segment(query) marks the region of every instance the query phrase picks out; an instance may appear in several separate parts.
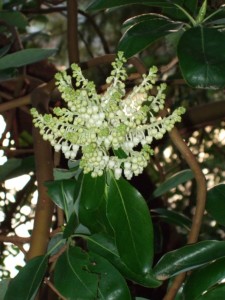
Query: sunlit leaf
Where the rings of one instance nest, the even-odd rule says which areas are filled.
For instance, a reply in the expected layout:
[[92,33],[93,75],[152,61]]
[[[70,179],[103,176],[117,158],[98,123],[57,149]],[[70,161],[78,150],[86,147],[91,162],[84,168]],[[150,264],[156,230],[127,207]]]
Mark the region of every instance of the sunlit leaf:
[[207,194],[206,209],[207,211],[218,223],[223,225],[224,227],[225,225],[225,184],[220,184],[216,186],[215,186],[209,190],[208,190]]
[[224,269],[225,261],[225,257],[222,258],[217,260],[199,269],[192,272],[187,279],[187,280],[184,286],[184,290],[183,291],[185,296],[185,300],[190,300],[199,299],[198,297],[202,295],[205,292],[209,290],[225,278],[225,267]]
[[36,294],[45,274],[46,270],[47,270],[48,262],[47,256],[39,256],[34,258],[27,262],[27,264],[20,271],[17,275],[16,277],[11,280],[7,291],[4,300],[33,300]]
[[56,53],[56,49],[49,49],[29,48],[31,49],[26,49],[18,51],[14,53],[8,54],[3,57],[0,58],[0,70],[2,70],[11,68],[15,68],[31,64],[45,59],[55,54]]
[[223,88],[225,85],[225,33],[218,30],[214,28],[209,28],[200,26],[189,29],[185,32],[181,38],[178,45],[178,56],[182,73],[184,78],[190,86],[197,88],[205,88],[214,89]]
[[107,201],[107,216],[115,234],[116,245],[120,256],[122,260],[127,266],[130,269],[138,274],[146,274],[150,271],[153,257],[153,231],[151,219],[147,204],[139,192],[124,179],[121,177],[118,181],[111,175],[109,182]]
[[156,197],[158,197],[166,193],[172,189],[185,182],[194,178],[194,174],[193,174],[192,170],[188,169],[187,170],[183,170],[175,174],[169,178],[164,182],[158,186],[156,190],[153,192],[153,196]]
[[159,261],[153,269],[153,274],[159,279],[166,279],[175,275],[181,272],[184,272],[198,267],[207,263],[211,262],[216,259],[223,257],[225,252],[225,242],[221,241],[203,241],[198,243],[190,245],[185,246],[176,250],[166,253]]

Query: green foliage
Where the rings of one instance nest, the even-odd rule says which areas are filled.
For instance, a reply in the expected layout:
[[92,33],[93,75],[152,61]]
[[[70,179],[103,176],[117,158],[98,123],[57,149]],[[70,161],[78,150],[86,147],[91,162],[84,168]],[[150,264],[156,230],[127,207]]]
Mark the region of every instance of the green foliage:
[[25,50],[21,50],[14,53],[8,54],[0,58],[0,71],[11,68],[16,68],[34,63],[45,59],[55,54],[56,53],[56,49],[23,49]]
[[220,224],[224,226],[225,226],[225,220],[224,216],[225,206],[225,200],[224,202],[225,196],[225,184],[220,184],[216,186],[215,186],[209,190],[207,194],[206,209],[209,214]]
[[43,279],[44,274],[47,270],[48,263],[48,259],[47,256],[38,256],[29,261],[24,268],[23,267],[17,276],[10,281],[9,287],[4,298],[4,300],[12,300],[16,299],[21,300],[29,300],[34,299],[34,298]]

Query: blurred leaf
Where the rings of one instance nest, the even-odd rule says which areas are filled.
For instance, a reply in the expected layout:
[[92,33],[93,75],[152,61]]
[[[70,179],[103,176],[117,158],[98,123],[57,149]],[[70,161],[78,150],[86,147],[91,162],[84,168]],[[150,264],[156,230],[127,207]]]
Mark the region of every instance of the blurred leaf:
[[65,245],[66,241],[67,240],[63,237],[63,233],[61,232],[56,234],[50,239],[50,240],[48,244],[48,247],[47,252],[52,256],[59,252],[60,249]]
[[34,156],[28,156],[30,157],[22,158],[12,158],[7,160],[4,164],[0,166],[0,181],[3,181],[29,173],[35,170],[35,167]]
[[188,245],[173,251],[167,253],[161,258],[153,269],[153,274],[156,278],[161,279],[166,279],[175,275],[179,273],[187,271],[198,267],[202,265],[224,256],[225,254],[225,242],[221,241],[203,241],[195,244]]
[[3,300],[7,290],[8,286],[10,282],[10,279],[4,279],[0,281],[0,299]]
[[54,168],[53,173],[54,171],[54,178],[55,180],[70,179],[75,176],[75,172],[76,174],[77,170],[70,170],[64,169]]
[[109,182],[107,199],[107,216],[115,234],[116,245],[120,256],[122,260],[130,270],[140,275],[146,274],[150,271],[153,257],[153,231],[151,219],[147,204],[139,192],[124,179],[120,178],[118,181],[111,175]]
[[17,11],[0,11],[0,20],[8,24],[8,25],[18,27],[20,29],[25,29],[25,27],[29,25],[28,22],[27,18],[21,13]]
[[[182,10],[181,10],[175,6],[171,6],[173,7],[165,8],[163,10],[163,14],[169,17],[173,20],[185,21],[189,21],[189,20]],[[173,0],[173,4],[174,3],[178,4],[187,11],[190,15],[194,16],[195,14],[198,2],[197,0]]]
[[220,184],[216,186],[215,186],[209,190],[208,190],[207,194],[206,207],[207,212],[220,224],[223,224],[221,225],[225,226],[225,184]]
[[190,230],[192,223],[192,222],[189,218],[182,214],[177,212],[162,208],[157,208],[150,211],[159,214],[159,217],[169,223],[172,224],[180,226],[188,230]]
[[74,300],[83,299],[97,299],[98,279],[98,274],[93,274],[88,271],[88,266],[90,263],[87,254],[77,247],[71,247],[60,256],[56,263],[54,275],[54,282],[55,286],[59,291],[62,295],[68,299]]
[[76,228],[78,227],[79,223],[78,218],[75,212],[73,212],[70,216],[70,217],[67,224],[66,225],[63,233],[63,237],[67,239],[68,238],[72,235],[74,234]]
[[216,286],[198,298],[198,300],[218,300],[222,299],[221,296],[225,295],[225,284],[223,283],[224,284],[220,284]]
[[47,256],[39,256],[34,258],[27,262],[27,264],[20,271],[17,275],[16,277],[11,280],[7,291],[4,300],[29,300],[34,299],[35,296],[46,272],[48,264],[48,260]]
[[7,53],[12,45],[10,44],[9,44],[5,46],[1,48],[0,49],[0,58]]
[[74,211],[74,205],[77,198],[77,194],[78,184],[76,180],[74,179],[64,179],[66,180],[61,180],[45,182],[45,185],[48,189],[48,194],[57,206],[64,210],[66,217],[67,222]]
[[166,193],[172,189],[185,182],[194,178],[194,176],[193,172],[189,169],[178,172],[178,173],[175,174],[166,180],[166,181],[159,185],[153,193],[153,195],[155,198],[160,196]]
[[128,279],[141,285],[148,287],[157,287],[161,285],[161,282],[159,281],[150,274],[152,273],[143,274],[145,275],[140,275],[132,271],[122,262],[115,244],[115,240],[111,237],[106,235],[107,234],[100,233],[102,234],[95,234],[91,236],[87,236],[83,238],[87,239],[88,244],[88,248],[92,251],[102,256],[112,263],[120,272],[124,276]]
[[118,46],[118,51],[123,51],[126,57],[130,57],[139,52],[143,50],[152,43],[161,38],[180,28],[181,23],[177,22],[173,22],[173,21],[164,17],[160,16],[156,19],[150,15],[148,20],[144,20],[135,24],[128,29],[124,34],[121,39]]
[[95,274],[98,274],[99,279],[98,288],[98,295],[99,295],[98,299],[122,300],[131,300],[131,296],[126,282],[122,275],[117,270],[113,265],[104,258],[94,253],[89,253],[91,264],[89,264],[88,269]]
[[217,260],[199,269],[192,272],[188,277],[186,282],[184,286],[183,292],[185,296],[185,300],[190,300],[199,299],[198,297],[202,295],[205,292],[209,290],[225,278],[225,257],[222,258]]
[[140,5],[141,4],[150,6],[165,7],[171,7],[175,6],[170,1],[170,0],[159,1],[149,0],[139,0],[141,1],[135,0],[95,0],[88,6],[87,10],[91,11],[92,10],[98,10],[115,7],[127,5],[136,4]]
[[178,56],[182,73],[184,78],[190,86],[197,88],[205,88],[214,89],[223,88],[225,85],[225,33],[221,32],[214,28],[208,28],[201,26],[189,29],[185,32],[181,38],[178,45]]
[[18,51],[14,53],[8,54],[1,58],[0,59],[0,70],[2,70],[10,68],[15,68],[31,64],[45,59],[55,54],[57,50],[55,49],[47,49],[29,48],[31,49],[26,49]]

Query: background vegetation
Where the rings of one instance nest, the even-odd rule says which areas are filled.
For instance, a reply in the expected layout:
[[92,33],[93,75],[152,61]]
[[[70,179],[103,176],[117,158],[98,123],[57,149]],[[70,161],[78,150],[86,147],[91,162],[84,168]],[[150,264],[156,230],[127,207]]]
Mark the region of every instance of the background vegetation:
[[[172,279],[161,282],[156,289],[157,284],[145,284],[140,280],[123,275],[128,281],[129,289],[133,298],[144,297],[148,299],[173,299],[184,280],[184,272],[202,266],[192,273],[185,282],[184,290],[177,294],[176,299],[216,299],[225,293],[223,264],[225,254],[224,235],[225,187],[224,183],[225,173],[225,97],[224,93],[225,81],[225,34],[225,11],[222,1],[172,1],[122,1],[91,1],[31,0],[1,0],[0,9],[0,111],[5,123],[0,142],[2,163],[0,170],[0,219],[1,223],[0,234],[1,250],[0,265],[2,300],[7,289],[10,270],[6,267],[7,257],[23,253],[27,261],[37,260],[31,267],[43,266],[37,276],[40,280],[33,287],[32,291],[18,299],[32,299],[44,276],[46,283],[39,293],[39,299],[57,299],[60,295],[51,284],[51,276],[46,275],[47,258],[42,259],[48,248],[57,245],[58,234],[65,222],[63,211],[56,208],[52,201],[57,202],[54,197],[57,188],[53,185],[53,198],[50,189],[48,194],[44,182],[69,178],[74,174],[74,165],[70,163],[69,168],[66,160],[58,154],[52,152],[50,145],[42,140],[38,132],[32,128],[32,121],[29,109],[33,106],[44,112],[62,104],[61,96],[54,88],[54,74],[58,71],[69,67],[72,62],[79,63],[88,78],[94,80],[100,92],[104,90],[105,77],[110,73],[111,54],[123,50],[128,57],[136,55],[147,69],[154,64],[159,67],[158,83],[163,82],[168,83],[166,107],[172,109],[182,105],[186,108],[186,113],[177,131],[154,143],[155,154],[143,174],[132,179],[131,183],[145,199],[152,216],[154,231],[154,275],[159,279]],[[19,178],[26,181],[21,190],[9,186],[9,180],[25,174],[30,176]],[[129,89],[137,82],[139,70],[134,66],[129,68],[131,79],[127,83]],[[197,222],[201,227],[200,235],[197,228],[194,232],[192,225],[196,220],[196,203],[201,197],[203,205],[197,212]],[[208,191],[205,211],[204,206],[204,181],[201,170],[205,177]],[[183,139],[188,147],[183,150],[179,148],[179,137]],[[61,252],[54,251],[49,262],[55,262]],[[28,230],[26,237],[17,235],[20,227]],[[187,242],[198,242],[196,248],[184,248]],[[172,284],[174,276],[179,273],[183,275],[177,279],[177,286]],[[188,148],[193,153],[196,160],[193,167]],[[181,253],[175,253],[173,262],[171,250],[180,249]],[[61,291],[61,297],[67,293],[58,284],[57,289]],[[59,272],[63,272],[63,260],[58,264]],[[25,288],[27,276],[19,278]],[[74,250],[74,258],[82,255]],[[9,293],[6,299],[16,299]],[[167,288],[171,283],[175,290]],[[16,265],[17,270],[21,270],[21,265]],[[72,188],[68,180],[68,189]],[[214,259],[217,263],[211,264]]]

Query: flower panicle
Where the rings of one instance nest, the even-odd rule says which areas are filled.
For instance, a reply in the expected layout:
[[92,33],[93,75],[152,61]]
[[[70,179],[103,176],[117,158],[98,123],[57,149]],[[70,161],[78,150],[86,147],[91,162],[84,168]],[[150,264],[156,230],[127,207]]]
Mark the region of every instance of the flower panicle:
[[[124,81],[127,79],[127,73],[124,66],[126,60],[122,52],[119,52],[117,57],[112,64],[112,70],[110,75],[106,80],[108,87],[105,93],[102,95],[97,94],[95,84],[84,77],[79,66],[75,64],[71,65],[72,73],[72,77],[64,71],[56,74],[56,84],[68,107],[55,107],[52,114],[47,114],[43,115],[39,114],[35,108],[31,109],[34,126],[39,128],[44,140],[49,141],[54,148],[56,152],[62,151],[67,159],[76,160],[79,156],[80,160],[80,166],[85,173],[90,173],[94,177],[101,176],[105,170],[113,170],[117,180],[123,175],[129,180],[143,172],[153,152],[151,144],[154,139],[161,139],[165,133],[173,128],[175,123],[181,121],[181,116],[186,110],[182,107],[178,108],[169,115],[164,117],[158,115],[159,111],[164,108],[165,100],[165,93],[166,85],[164,84],[157,86],[155,95],[149,93],[155,84],[157,77],[157,68],[153,67],[144,75],[140,84],[134,87],[130,93],[126,94],[126,89]],[[123,153],[122,157],[116,154],[118,151]],[[72,86],[75,81],[75,88]]]

